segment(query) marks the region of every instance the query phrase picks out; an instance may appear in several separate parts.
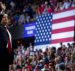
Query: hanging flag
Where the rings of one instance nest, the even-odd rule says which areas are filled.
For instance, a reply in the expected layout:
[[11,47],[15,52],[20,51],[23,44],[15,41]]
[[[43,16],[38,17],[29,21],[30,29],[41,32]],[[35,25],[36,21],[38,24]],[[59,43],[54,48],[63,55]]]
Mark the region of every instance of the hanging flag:
[[36,48],[38,49],[42,48],[40,49],[44,48],[43,49],[47,47],[45,46],[49,46],[52,45],[53,46],[59,44],[61,42],[65,43],[69,42],[73,42],[74,40],[74,35],[75,21],[75,8],[71,8],[69,9],[60,11],[52,14],[53,13],[47,13],[40,15],[36,17],[37,20],[36,24],[36,28],[35,41],[35,50]]

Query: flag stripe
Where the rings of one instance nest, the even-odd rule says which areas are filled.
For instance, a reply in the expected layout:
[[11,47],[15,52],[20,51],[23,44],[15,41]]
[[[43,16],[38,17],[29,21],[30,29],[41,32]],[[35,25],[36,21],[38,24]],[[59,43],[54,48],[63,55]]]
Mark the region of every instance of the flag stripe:
[[60,39],[52,40],[52,44],[58,43],[61,42],[69,42],[74,41],[74,37],[71,37],[67,38],[62,38]]
[[70,27],[74,26],[74,20],[69,21],[65,22],[54,24],[52,26],[52,30],[54,30],[64,28]]
[[58,39],[71,37],[74,37],[74,31],[72,31],[68,32],[59,33],[55,34],[52,34],[52,38],[51,36],[52,40],[56,39],[54,40]]
[[54,30],[53,29],[52,34],[55,34],[65,32],[74,31],[74,26],[70,27],[64,28]]
[[67,17],[58,19],[52,21],[53,24],[58,24],[63,22],[70,21],[75,19],[75,16],[69,16],[71,17]]
[[65,42],[69,42],[74,41],[74,29],[75,15],[75,9],[74,11],[75,7],[73,10],[69,10],[57,13],[54,13],[53,15],[52,28],[52,36],[51,37],[53,45],[54,43],[57,44],[55,43]]
[[74,16],[75,14],[75,10],[69,10],[71,11],[60,12],[62,13],[53,14],[53,20],[63,18],[71,16]]

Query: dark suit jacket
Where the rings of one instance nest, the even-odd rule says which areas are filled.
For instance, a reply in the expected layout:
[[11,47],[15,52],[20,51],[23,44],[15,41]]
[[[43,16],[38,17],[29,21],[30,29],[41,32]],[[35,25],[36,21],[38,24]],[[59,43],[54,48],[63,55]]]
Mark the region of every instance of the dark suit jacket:
[[13,60],[13,50],[10,54],[8,51],[7,45],[9,37],[9,36],[7,32],[5,27],[3,26],[5,25],[0,24],[0,65],[7,65],[12,64]]

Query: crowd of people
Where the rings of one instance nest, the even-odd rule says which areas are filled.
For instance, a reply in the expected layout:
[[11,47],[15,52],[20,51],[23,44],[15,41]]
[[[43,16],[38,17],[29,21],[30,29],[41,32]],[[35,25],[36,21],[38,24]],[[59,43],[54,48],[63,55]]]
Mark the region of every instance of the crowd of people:
[[75,7],[75,0],[65,0],[62,2],[58,2],[57,4],[57,8],[56,6],[55,11],[57,11],[70,8],[71,7]]
[[5,2],[7,6],[6,12],[8,13],[11,19],[11,21],[12,25],[16,25],[21,24],[28,23],[36,20],[36,16],[47,12],[51,13],[52,12],[61,10],[70,8],[71,7],[75,7],[75,0],[65,0],[61,1],[53,0],[35,0],[37,1],[33,0],[7,0],[9,1],[6,0]]
[[10,66],[10,70],[8,71],[75,71],[75,43],[70,44],[69,42],[66,47],[64,44],[60,43],[60,48],[59,46],[56,50],[56,47],[49,47],[45,49],[47,50],[43,51],[41,49],[37,50],[35,50],[34,52],[33,47],[30,43],[30,45],[26,50],[22,44],[20,45],[22,46],[18,46],[20,47],[14,50],[15,52],[14,58],[13,65]]

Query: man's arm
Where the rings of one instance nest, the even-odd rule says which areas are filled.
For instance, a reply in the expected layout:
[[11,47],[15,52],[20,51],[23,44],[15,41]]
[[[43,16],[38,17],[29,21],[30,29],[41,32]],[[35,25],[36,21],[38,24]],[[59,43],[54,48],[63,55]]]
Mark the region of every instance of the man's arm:
[[4,32],[2,28],[0,26],[0,47],[6,47],[7,43],[4,36]]

